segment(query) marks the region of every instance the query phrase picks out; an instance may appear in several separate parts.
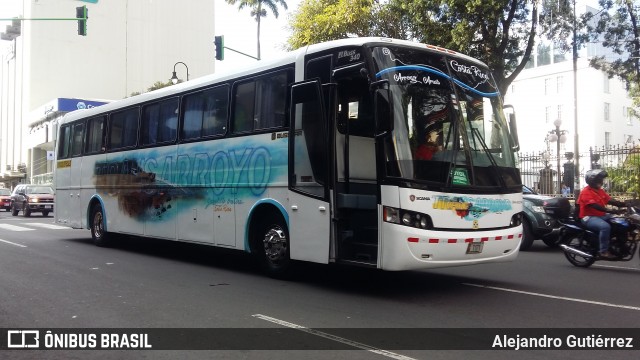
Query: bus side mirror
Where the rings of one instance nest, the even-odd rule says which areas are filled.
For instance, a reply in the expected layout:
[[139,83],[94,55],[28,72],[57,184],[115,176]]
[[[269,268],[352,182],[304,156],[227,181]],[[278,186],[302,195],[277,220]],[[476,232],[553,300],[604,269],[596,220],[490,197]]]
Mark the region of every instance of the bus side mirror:
[[390,94],[388,89],[377,89],[375,92],[374,104],[375,110],[376,137],[384,136],[393,130],[393,121],[391,104],[389,100],[390,98]]

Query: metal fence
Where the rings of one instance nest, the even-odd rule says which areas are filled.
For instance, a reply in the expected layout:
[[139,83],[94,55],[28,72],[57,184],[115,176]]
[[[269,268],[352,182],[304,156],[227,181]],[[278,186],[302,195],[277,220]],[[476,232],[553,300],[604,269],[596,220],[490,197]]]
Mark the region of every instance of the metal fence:
[[637,198],[640,193],[640,145],[630,144],[590,148],[590,150],[579,154],[580,171],[575,170],[575,155],[571,152],[556,154],[544,151],[519,154],[521,176],[523,184],[542,194],[553,196],[560,196],[564,187],[566,195],[571,197],[574,193],[576,177],[579,177],[581,186],[585,186],[584,179],[585,172],[591,169],[600,168],[607,170],[609,174],[604,186],[608,192],[615,196],[623,198]]

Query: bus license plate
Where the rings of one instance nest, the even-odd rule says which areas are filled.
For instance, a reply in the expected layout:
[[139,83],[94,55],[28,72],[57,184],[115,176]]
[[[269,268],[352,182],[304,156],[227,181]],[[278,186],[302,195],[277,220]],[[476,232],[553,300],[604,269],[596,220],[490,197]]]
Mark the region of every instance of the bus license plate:
[[478,254],[482,252],[484,242],[472,242],[468,244],[467,252],[465,253],[470,254]]

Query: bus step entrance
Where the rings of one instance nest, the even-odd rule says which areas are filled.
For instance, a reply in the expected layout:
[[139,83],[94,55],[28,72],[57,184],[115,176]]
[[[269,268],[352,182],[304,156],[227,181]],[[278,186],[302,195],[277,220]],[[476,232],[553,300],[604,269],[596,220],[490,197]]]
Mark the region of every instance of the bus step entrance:
[[377,231],[377,227],[362,227],[355,230],[346,230],[341,232],[340,256],[341,260],[354,261],[361,263],[373,265],[377,265],[378,246]]

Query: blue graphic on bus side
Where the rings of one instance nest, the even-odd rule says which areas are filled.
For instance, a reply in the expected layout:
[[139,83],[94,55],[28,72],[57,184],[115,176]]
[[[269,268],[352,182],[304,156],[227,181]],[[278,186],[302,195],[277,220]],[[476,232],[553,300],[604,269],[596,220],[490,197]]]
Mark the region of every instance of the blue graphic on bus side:
[[286,183],[287,159],[287,139],[274,146],[253,145],[243,140],[244,147],[238,147],[215,150],[211,144],[201,143],[186,146],[178,155],[175,147],[155,148],[128,153],[107,161],[96,162],[94,169],[94,182],[97,188],[108,195],[117,197],[119,209],[131,217],[141,220],[160,220],[175,215],[175,200],[192,201],[206,207],[215,206],[229,209],[232,205],[244,203],[246,199],[258,197],[264,194],[268,186],[276,182]]

